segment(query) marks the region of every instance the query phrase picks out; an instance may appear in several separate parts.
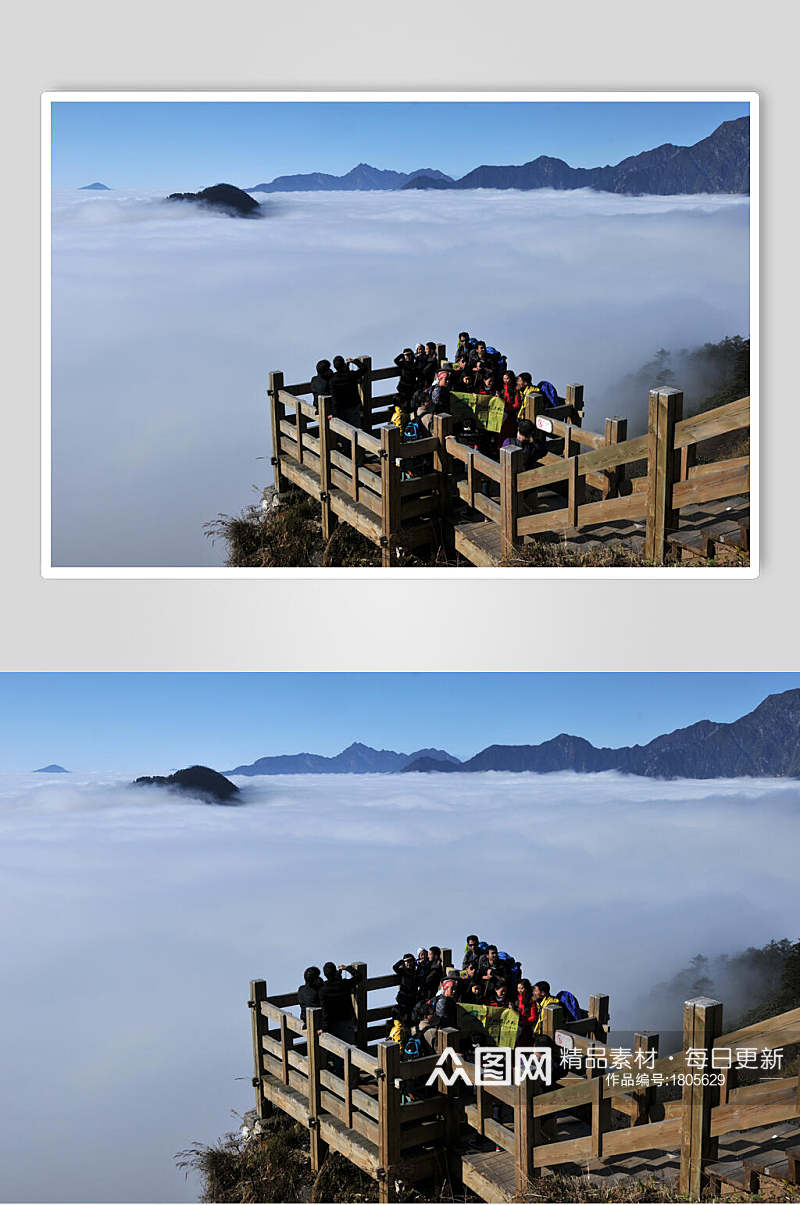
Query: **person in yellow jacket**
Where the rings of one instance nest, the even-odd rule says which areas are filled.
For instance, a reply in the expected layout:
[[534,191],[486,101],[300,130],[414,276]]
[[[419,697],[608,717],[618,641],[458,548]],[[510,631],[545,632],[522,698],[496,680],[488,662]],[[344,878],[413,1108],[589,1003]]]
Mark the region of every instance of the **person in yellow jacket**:
[[517,416],[533,420],[534,408],[534,400],[544,397],[543,392],[533,385],[531,374],[526,372],[517,375],[516,386],[520,401]]
[[397,1043],[403,1049],[408,1041],[410,1034],[407,1015],[400,1007],[397,1006],[392,1009],[392,1024],[389,1035],[389,1039]]
[[551,994],[550,984],[546,981],[539,981],[533,986],[532,997],[537,1007],[536,1018],[533,1028],[533,1034],[541,1034],[543,1031],[544,1011],[547,1006],[551,1004],[560,1004],[559,1000]]

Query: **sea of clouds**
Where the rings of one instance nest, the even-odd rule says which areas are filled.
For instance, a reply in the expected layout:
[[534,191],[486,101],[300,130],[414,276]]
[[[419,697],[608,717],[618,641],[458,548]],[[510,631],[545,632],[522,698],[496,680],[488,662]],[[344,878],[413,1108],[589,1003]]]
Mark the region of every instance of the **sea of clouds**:
[[[310,379],[317,358],[371,353],[375,366],[387,365],[403,346],[434,338],[452,349],[462,326],[504,349],[513,368],[556,383],[584,383],[590,424],[616,412],[614,386],[663,347],[674,350],[749,332],[748,236],[749,204],[747,197],[632,197],[580,192],[475,191],[275,194],[264,199],[264,221],[244,220],[162,200],[163,194],[55,192],[52,213],[52,561],[55,566],[209,566],[223,563],[225,549],[206,540],[202,525],[220,513],[236,513],[271,476],[265,392],[270,369],[283,369],[287,382]],[[645,396],[638,409],[625,405],[631,434],[643,428]]]
[[797,932],[796,850],[800,817],[800,785],[780,780],[655,781],[614,775],[488,775],[310,776],[239,778],[243,807],[215,807],[106,776],[5,776],[0,779],[0,923],[5,964],[0,1019],[5,1038],[0,1133],[3,1199],[25,1201],[196,1201],[199,1187],[174,1169],[173,1154],[193,1141],[214,1142],[252,1103],[248,980],[264,976],[272,993],[295,989],[307,964],[364,959],[376,975],[407,950],[432,943],[456,948],[473,929],[521,957],[527,974],[573,990],[584,1004],[591,992],[609,992],[615,1029],[679,1027],[680,1002],[672,1019],[653,1015],[647,992],[697,954],[735,951]]

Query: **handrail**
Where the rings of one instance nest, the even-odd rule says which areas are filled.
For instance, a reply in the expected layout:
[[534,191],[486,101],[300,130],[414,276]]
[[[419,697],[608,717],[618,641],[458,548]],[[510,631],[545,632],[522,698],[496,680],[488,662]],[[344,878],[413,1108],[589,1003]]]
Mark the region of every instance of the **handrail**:
[[743,398],[677,422],[675,426],[675,447],[679,449],[718,435],[749,426],[750,420],[750,396]]

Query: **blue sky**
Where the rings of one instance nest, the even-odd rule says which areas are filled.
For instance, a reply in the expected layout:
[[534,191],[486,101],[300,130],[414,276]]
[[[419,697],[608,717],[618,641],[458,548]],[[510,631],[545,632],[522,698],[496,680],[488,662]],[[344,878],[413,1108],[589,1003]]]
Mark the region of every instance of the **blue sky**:
[[721,674],[167,674],[0,674],[0,772],[26,772],[55,761],[74,771],[158,772],[199,761],[222,769],[266,755],[307,751],[331,755],[357,740],[373,746],[405,751],[436,745],[464,758],[492,743],[535,743],[566,731],[605,745],[643,743],[663,732],[707,718],[728,722],[751,710],[769,693],[800,687],[800,674],[763,673]]
[[543,154],[563,159],[575,167],[609,164],[666,142],[687,146],[709,135],[722,121],[748,114],[748,103],[676,101],[624,102],[91,102],[56,101],[52,106],[53,185],[73,189],[98,180],[114,188],[198,188],[223,180],[246,188],[283,174],[314,171],[342,174],[359,162],[405,171],[432,166],[457,177],[483,163],[522,163]]

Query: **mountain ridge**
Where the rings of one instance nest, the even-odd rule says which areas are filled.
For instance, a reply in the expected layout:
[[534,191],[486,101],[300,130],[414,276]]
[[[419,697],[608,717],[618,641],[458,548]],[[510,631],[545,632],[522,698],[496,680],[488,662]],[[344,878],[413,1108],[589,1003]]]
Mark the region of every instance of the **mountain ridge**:
[[228,774],[252,775],[269,774],[337,773],[390,773],[400,771],[409,761],[424,758],[431,761],[446,761],[460,765],[457,758],[443,750],[421,749],[409,754],[399,753],[392,750],[376,750],[359,742],[355,742],[333,757],[309,753],[267,756],[224,772]]
[[357,741],[333,757],[310,753],[266,756],[224,772],[230,775],[364,773],[467,773],[488,771],[549,773],[558,772],[597,773],[611,771],[656,778],[800,777],[800,688],[766,696],[754,709],[733,721],[725,723],[705,719],[657,736],[645,744],[600,748],[579,735],[563,733],[533,745],[491,744],[464,761],[442,749],[422,749],[410,754],[374,749]]
[[726,194],[749,194],[749,115],[719,124],[710,134],[689,147],[666,143],[627,157],[616,164],[576,169],[560,158],[543,155],[522,164],[493,165],[482,164],[456,179],[436,169],[423,168],[407,173],[378,168],[362,162],[343,175],[315,172],[282,175],[248,188],[247,192],[310,191],[361,191],[425,189],[449,189],[460,190],[480,188],[532,190],[546,188],[561,190],[588,189],[629,195]]

